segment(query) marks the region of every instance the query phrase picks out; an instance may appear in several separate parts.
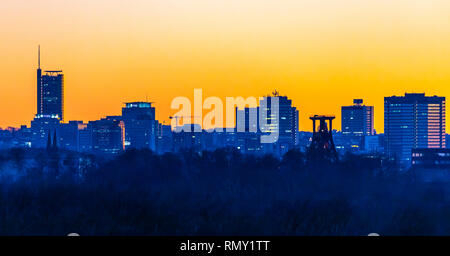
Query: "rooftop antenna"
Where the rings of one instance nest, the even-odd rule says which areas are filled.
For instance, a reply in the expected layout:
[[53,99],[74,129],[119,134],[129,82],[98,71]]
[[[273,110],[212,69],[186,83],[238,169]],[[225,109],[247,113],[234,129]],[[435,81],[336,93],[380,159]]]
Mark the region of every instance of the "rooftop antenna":
[[38,69],[40,69],[40,45],[38,45]]

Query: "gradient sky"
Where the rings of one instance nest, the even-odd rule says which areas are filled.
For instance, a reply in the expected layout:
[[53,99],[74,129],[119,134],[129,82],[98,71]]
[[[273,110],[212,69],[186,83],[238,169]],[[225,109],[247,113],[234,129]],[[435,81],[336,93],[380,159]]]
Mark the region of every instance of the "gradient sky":
[[36,112],[36,86],[37,44],[41,45],[41,64],[43,69],[63,69],[65,76],[65,120],[94,120],[106,115],[120,114],[122,102],[148,99],[156,102],[157,119],[165,120],[177,110],[169,110],[172,99],[177,96],[193,97],[193,88],[202,88],[204,96],[262,96],[276,89],[292,98],[300,113],[300,130],[310,130],[311,126],[308,116],[314,114],[335,114],[340,128],[340,106],[351,104],[353,98],[363,98],[366,104],[375,106],[375,127],[378,132],[383,132],[383,97],[413,92],[425,92],[430,95],[450,96],[450,1],[446,0],[149,0],[75,0],[2,0],[0,11],[0,73],[1,77],[0,106],[0,127],[28,124]]

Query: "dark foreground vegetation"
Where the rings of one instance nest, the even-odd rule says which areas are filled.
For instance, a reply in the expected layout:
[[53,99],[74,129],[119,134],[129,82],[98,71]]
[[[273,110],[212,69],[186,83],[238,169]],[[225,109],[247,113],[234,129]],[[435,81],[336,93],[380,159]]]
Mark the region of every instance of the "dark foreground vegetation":
[[331,165],[321,162],[308,162],[302,153],[295,151],[288,152],[281,161],[269,156],[262,157],[246,156],[229,149],[201,153],[189,152],[174,154],[156,155],[149,151],[129,151],[110,159],[70,152],[56,151],[15,149],[0,152],[0,235],[65,235],[74,231],[82,235],[364,235],[375,232],[385,235],[450,235],[450,193],[448,184],[424,183],[415,180],[411,172],[398,172],[396,168],[387,164],[382,165],[375,159],[348,155],[337,164]]

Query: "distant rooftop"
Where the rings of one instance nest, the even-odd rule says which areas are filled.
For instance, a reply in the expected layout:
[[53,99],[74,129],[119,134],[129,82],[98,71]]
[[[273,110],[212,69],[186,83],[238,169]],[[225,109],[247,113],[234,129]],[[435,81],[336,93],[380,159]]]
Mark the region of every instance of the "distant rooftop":
[[364,103],[363,99],[353,99],[353,105],[347,106],[343,106],[340,108],[345,109],[353,110],[356,109],[361,109],[365,107],[371,107],[373,106],[368,106],[364,105]]
[[124,103],[126,108],[150,108],[153,102],[145,102],[139,101],[137,102],[128,102]]
[[354,99],[353,102],[354,104],[359,105],[363,104],[363,99]]
[[50,119],[59,119],[59,118],[58,114],[36,114],[35,117],[35,119],[45,118]]
[[60,73],[64,72],[61,70],[47,70],[43,71],[45,72],[47,76],[52,76],[63,75]]
[[405,93],[405,95],[403,96],[397,96],[385,97],[385,100],[392,102],[403,103],[415,101],[428,102],[436,103],[445,100],[445,97],[435,96],[437,95],[429,96],[425,96],[425,93]]

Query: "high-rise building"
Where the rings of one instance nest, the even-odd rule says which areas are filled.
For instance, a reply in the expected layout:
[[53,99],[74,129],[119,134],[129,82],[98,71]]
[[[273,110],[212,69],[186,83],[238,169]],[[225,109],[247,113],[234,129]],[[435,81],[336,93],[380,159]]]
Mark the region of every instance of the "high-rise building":
[[[292,106],[292,101],[285,96],[281,96],[275,91],[272,96],[268,96],[260,98],[260,106],[255,108],[246,108],[240,109],[236,108],[235,114],[236,118],[236,125],[235,129],[236,135],[236,141],[235,146],[241,151],[247,153],[272,153],[278,155],[282,155],[294,147],[298,141],[298,110]],[[261,143],[260,137],[269,133],[278,134],[276,141],[272,143]],[[273,105],[276,101],[279,103],[277,108]]]
[[155,109],[150,102],[131,102],[125,103],[125,107],[122,110],[122,117],[124,122],[125,128],[125,144],[126,148],[134,148],[141,149],[145,148],[147,149],[156,150],[156,141],[158,125],[155,119]]
[[92,137],[91,143],[93,152],[97,153],[112,154],[120,152],[124,149],[124,126],[123,122],[120,117],[110,116],[103,119],[89,122],[87,128],[89,130]]
[[389,158],[398,160],[401,165],[408,166],[411,164],[411,155],[412,149],[423,148],[445,148],[445,97],[441,97],[435,96],[429,97],[422,93],[405,93],[405,96],[399,96],[385,97],[384,102],[384,115],[385,147],[386,152]]
[[339,153],[352,152],[360,152],[361,150],[365,150],[365,137],[374,135],[374,106],[369,106],[363,105],[363,99],[354,99],[353,102],[354,104],[350,106],[341,106],[341,132],[336,134],[335,139],[336,147]]
[[360,136],[365,135],[369,136],[374,135],[374,106],[365,106],[362,99],[354,99],[354,105],[350,106],[342,106],[341,111],[342,120],[341,121],[341,130],[344,135],[353,135]]
[[46,75],[43,75],[40,66],[40,47],[39,49],[38,58],[37,81],[37,116],[51,116],[57,118],[62,122],[64,118],[64,76],[61,70],[51,71],[44,71]]
[[[299,121],[298,110],[292,105],[292,101],[286,96],[281,96],[275,91],[272,96],[263,97],[260,101],[259,111],[261,111],[259,118],[262,119],[266,126],[263,130],[273,132],[278,130],[278,140],[270,145],[262,145],[264,149],[267,153],[272,152],[278,155],[282,155],[290,149],[294,148],[298,133]],[[278,114],[272,107],[272,101],[276,98],[278,101]]]
[[[235,146],[243,152],[267,153],[271,153],[281,156],[290,149],[294,148],[298,140],[298,110],[292,106],[292,101],[285,96],[281,96],[275,91],[272,96],[268,96],[260,98],[260,106],[255,108],[248,108],[240,109],[236,108],[235,117],[236,115],[236,125],[235,129],[236,135],[236,139]],[[271,143],[264,143],[260,140],[261,136],[269,134],[277,134],[276,140]],[[278,106],[273,105],[276,101]]]

